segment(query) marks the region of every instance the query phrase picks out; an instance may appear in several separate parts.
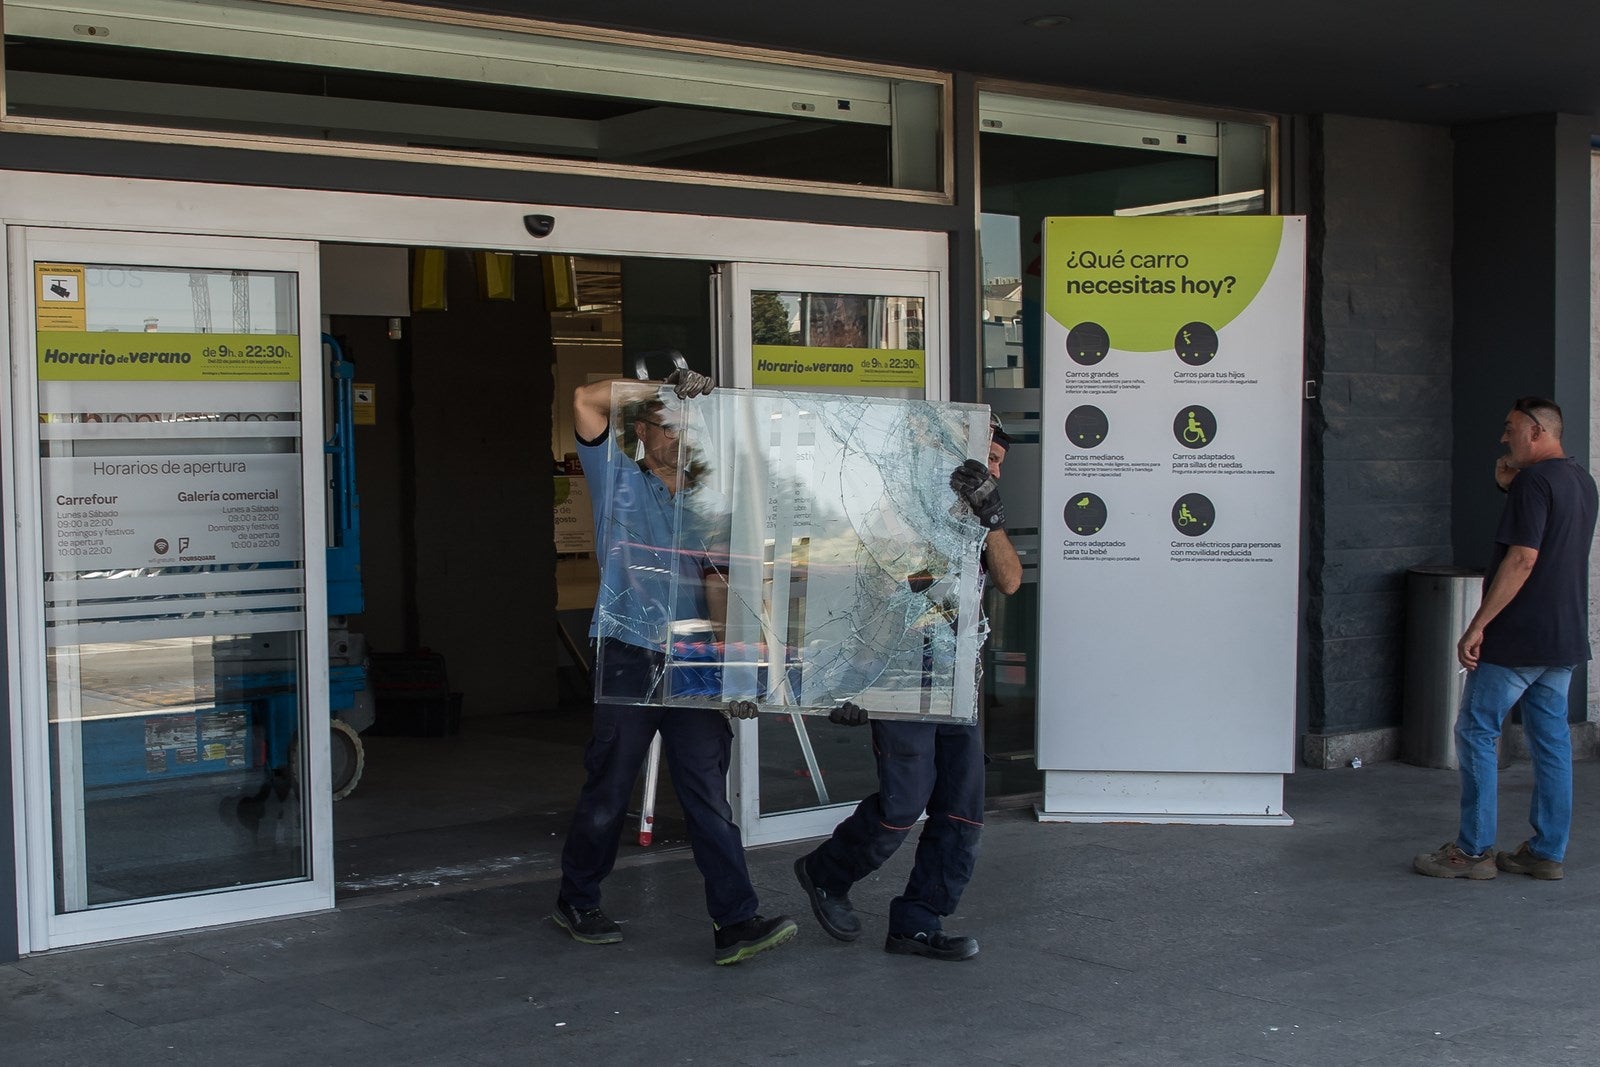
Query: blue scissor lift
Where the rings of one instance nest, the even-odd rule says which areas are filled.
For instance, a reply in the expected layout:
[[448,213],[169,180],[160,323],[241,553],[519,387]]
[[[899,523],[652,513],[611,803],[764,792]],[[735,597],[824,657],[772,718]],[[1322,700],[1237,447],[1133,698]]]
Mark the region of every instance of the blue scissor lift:
[[[120,796],[160,790],[175,780],[219,772],[263,774],[257,790],[236,799],[239,816],[251,822],[271,797],[283,802],[293,793],[301,769],[297,754],[302,683],[299,657],[288,634],[268,633],[216,639],[211,648],[215,689],[209,704],[164,708],[155,692],[150,714],[88,720],[83,723],[84,779],[86,786]],[[330,776],[334,800],[348,795],[358,783],[365,763],[361,734],[376,718],[369,686],[364,639],[348,630],[347,617],[365,610],[360,565],[360,513],[353,443],[353,364],[345,359],[341,346],[331,335],[321,335],[331,354],[329,371],[333,386],[331,437],[327,438],[329,515],[326,561],[329,656]]]
[[[364,769],[364,749],[360,736],[375,720],[363,637],[349,631],[347,618],[365,610],[360,564],[360,511],[353,438],[353,364],[345,358],[342,347],[332,335],[321,334],[322,344],[330,350],[329,374],[333,385],[332,428],[323,450],[329,459],[328,484],[329,543],[326,552],[326,571],[329,654],[330,780],[335,801],[354,791]],[[259,665],[271,661],[271,652],[251,647],[238,673],[226,673],[219,655],[216,696],[219,708],[231,700],[249,707],[257,754],[267,775],[254,800],[264,800],[275,791],[282,798],[300,771],[295,751],[299,725],[299,685],[292,661],[263,671]]]
[[368,677],[364,640],[348,630],[347,617],[364,612],[364,596],[360,565],[360,509],[357,489],[353,431],[353,364],[345,359],[341,346],[330,334],[321,337],[332,353],[330,375],[334,385],[333,430],[324,450],[331,460],[329,489],[330,537],[326,555],[327,607],[330,618],[329,643],[329,700],[331,717],[330,764],[334,800],[348,795],[358,783],[365,763],[360,733],[374,723],[375,713]]

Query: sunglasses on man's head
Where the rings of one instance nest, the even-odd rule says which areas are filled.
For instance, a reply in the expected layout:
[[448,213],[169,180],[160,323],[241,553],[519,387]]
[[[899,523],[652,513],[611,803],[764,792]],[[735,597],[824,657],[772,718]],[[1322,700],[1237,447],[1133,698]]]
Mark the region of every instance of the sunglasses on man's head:
[[1520,398],[1514,402],[1514,410],[1522,413],[1530,419],[1539,428],[1544,429],[1543,423],[1539,419],[1533,406],[1526,398]]

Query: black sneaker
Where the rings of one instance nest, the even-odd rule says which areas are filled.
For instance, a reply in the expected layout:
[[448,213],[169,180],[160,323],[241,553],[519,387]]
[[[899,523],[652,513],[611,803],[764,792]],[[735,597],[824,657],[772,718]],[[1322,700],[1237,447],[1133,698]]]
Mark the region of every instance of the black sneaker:
[[939,930],[906,935],[888,934],[884,949],[891,954],[916,955],[946,961],[959,961],[975,957],[980,950],[975,938],[963,936],[950,937]]
[[552,920],[571,935],[574,940],[587,944],[598,945],[618,943],[623,937],[620,927],[599,908],[576,908],[559,898],[551,915]]
[[794,870],[799,883],[808,896],[815,917],[827,934],[840,941],[851,942],[857,939],[861,932],[861,922],[853,911],[848,895],[835,896],[816,886],[809,872],[806,855],[795,860]]
[[728,927],[715,926],[714,931],[714,962],[718,965],[735,964],[790,940],[797,932],[797,923],[782,915],[769,919],[757,915]]

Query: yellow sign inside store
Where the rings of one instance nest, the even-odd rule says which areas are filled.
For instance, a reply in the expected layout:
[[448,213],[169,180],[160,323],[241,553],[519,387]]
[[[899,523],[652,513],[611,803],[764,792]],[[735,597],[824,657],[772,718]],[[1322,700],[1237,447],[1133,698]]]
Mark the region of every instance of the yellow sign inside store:
[[41,329],[37,336],[38,378],[53,381],[297,381],[300,373],[299,337],[295,335],[81,332]]
[[752,345],[753,385],[758,388],[788,388],[797,386],[902,388],[919,389],[925,385],[925,351],[921,349],[878,349],[767,345]]
[[81,264],[35,263],[35,308],[37,329],[59,331],[84,331],[86,322],[85,269]]
[[354,425],[376,425],[376,385],[372,383],[363,383],[357,382],[352,384],[352,415]]

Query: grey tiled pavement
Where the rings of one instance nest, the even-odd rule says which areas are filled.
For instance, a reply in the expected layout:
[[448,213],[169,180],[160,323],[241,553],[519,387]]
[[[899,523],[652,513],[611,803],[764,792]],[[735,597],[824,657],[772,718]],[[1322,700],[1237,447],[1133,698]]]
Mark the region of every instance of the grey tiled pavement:
[[[840,1064],[1584,1064],[1600,1063],[1600,957],[1593,940],[1600,914],[1600,763],[1576,766],[1577,813],[1566,881],[1549,883],[1508,875],[1484,882],[1433,880],[1410,874],[1410,855],[1453,836],[1455,774],[1394,764],[1294,774],[1287,790],[1294,828],[1039,825],[1021,810],[991,813],[976,877],[950,929],[980,938],[981,956],[957,965],[887,955],[880,949],[886,908],[909,867],[910,847],[853,894],[868,931],[855,945],[834,943],[817,928],[789,869],[802,844],[752,850],[749,861],[767,912],[787,911],[802,924],[796,942],[734,968],[713,968],[699,880],[687,852],[628,854],[608,884],[606,907],[624,923],[624,944],[591,948],[571,942],[545,918],[555,888],[551,876],[364,899],[333,913],[32,958],[0,967],[0,1061],[9,1064]],[[1531,774],[1519,763],[1502,775],[1502,848],[1521,841]]]

